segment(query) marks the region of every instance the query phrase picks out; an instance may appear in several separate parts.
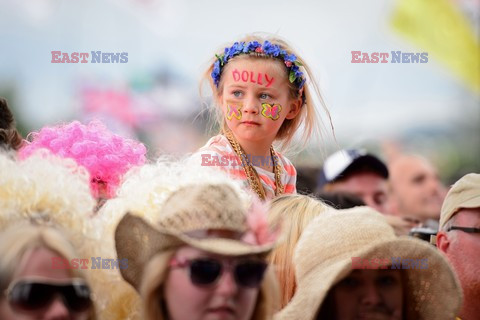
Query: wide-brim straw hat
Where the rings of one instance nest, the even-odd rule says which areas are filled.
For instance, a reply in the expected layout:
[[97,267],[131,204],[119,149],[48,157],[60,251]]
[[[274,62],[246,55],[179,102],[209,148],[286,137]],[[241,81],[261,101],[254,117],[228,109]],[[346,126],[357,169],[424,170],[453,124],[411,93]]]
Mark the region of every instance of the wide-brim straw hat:
[[462,292],[457,278],[444,257],[426,242],[414,238],[396,237],[393,230],[381,214],[367,207],[358,207],[341,211],[332,209],[314,219],[301,236],[294,254],[294,261],[296,272],[297,289],[290,303],[275,316],[275,320],[310,320],[315,318],[330,289],[352,272],[352,257],[360,257],[364,259],[389,259],[393,258],[412,259],[427,259],[428,267],[424,269],[414,269],[404,270],[406,275],[406,292],[407,314],[416,314],[415,320],[450,320],[455,318],[462,302]]
[[[144,269],[150,260],[155,254],[186,245],[211,253],[228,256],[265,255],[269,253],[275,245],[276,241],[257,241],[258,234],[250,228],[248,221],[248,215],[252,209],[229,184],[198,184],[184,187],[174,192],[165,202],[159,210],[157,223],[153,226],[142,218],[128,212],[121,220],[115,230],[115,243],[118,259],[128,259],[128,268],[121,269],[122,277],[139,290]],[[253,236],[253,241],[246,240],[247,235]],[[211,230],[219,231],[209,236]],[[256,207],[256,214],[263,209]],[[221,237],[219,233],[225,233],[225,237]]]

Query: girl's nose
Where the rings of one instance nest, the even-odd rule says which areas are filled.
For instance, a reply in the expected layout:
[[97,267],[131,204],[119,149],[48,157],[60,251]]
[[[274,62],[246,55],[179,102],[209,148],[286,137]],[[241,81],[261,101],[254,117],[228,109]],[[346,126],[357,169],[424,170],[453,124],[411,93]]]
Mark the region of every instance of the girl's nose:
[[244,100],[244,105],[242,109],[243,113],[250,114],[258,114],[259,112],[259,101],[253,97],[251,97]]

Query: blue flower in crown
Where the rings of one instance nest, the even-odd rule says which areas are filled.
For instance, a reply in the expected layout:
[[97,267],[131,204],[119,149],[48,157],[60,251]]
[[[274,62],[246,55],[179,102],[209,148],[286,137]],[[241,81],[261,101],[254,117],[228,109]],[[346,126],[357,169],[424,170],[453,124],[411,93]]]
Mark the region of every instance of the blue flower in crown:
[[298,85],[299,89],[303,88],[304,84],[305,84],[306,80],[305,78],[300,78],[302,79],[299,83]]
[[292,63],[296,61],[297,58],[296,57],[294,54],[289,54],[291,55],[286,54],[284,57],[284,61],[288,61],[292,62]]
[[279,45],[273,44],[267,40],[262,45],[257,41],[252,41],[247,43],[243,42],[236,42],[230,47],[225,48],[223,55],[216,55],[217,59],[214,63],[211,74],[214,84],[218,87],[220,80],[222,69],[229,60],[239,54],[248,54],[254,52],[277,58],[282,59],[289,72],[289,81],[296,84],[299,90],[304,86],[306,80],[303,76],[303,72],[300,71],[299,66],[302,66],[294,54],[288,54],[286,50],[282,49]]
[[274,45],[269,42],[270,41],[265,41],[263,45],[263,52],[264,50],[265,54],[275,56],[273,57],[278,57],[281,49],[280,48],[278,45]]
[[217,59],[214,64],[213,67],[213,69],[211,75],[213,79],[216,86],[218,86],[218,84],[220,80],[221,67],[220,65],[221,63],[219,59]]
[[304,73],[300,71],[298,66],[297,65],[293,65],[291,69],[291,71],[293,71],[295,75],[296,78],[298,78],[302,76],[303,74]]
[[229,48],[225,48],[224,57],[224,62],[226,63],[227,61],[243,51],[244,42],[235,42],[233,46]]
[[252,41],[245,45],[243,49],[243,53],[247,53],[254,52],[257,48],[261,47],[261,44],[257,41]]

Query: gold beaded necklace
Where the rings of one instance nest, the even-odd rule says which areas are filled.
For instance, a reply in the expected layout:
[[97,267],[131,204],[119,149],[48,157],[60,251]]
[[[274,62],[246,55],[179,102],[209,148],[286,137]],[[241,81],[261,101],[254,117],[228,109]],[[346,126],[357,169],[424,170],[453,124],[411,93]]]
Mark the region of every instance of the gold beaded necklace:
[[[249,184],[253,191],[258,195],[260,199],[265,200],[266,198],[266,194],[257,172],[253,166],[248,159],[240,144],[236,140],[230,130],[225,130],[224,133],[225,136],[231,145],[233,149],[236,154],[240,159]],[[281,167],[277,156],[273,146],[270,146],[270,153],[274,163],[275,187],[275,197],[284,193],[284,187],[281,181]]]

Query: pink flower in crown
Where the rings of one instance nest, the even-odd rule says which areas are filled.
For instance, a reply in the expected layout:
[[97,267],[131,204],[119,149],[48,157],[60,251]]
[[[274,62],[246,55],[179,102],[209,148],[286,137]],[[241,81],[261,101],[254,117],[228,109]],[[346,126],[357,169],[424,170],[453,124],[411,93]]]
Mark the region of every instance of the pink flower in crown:
[[254,196],[249,212],[247,216],[247,220],[248,230],[242,239],[245,242],[252,245],[266,245],[275,242],[279,233],[279,230],[271,231],[269,227],[267,217],[268,209],[267,205],[262,202]]
[[255,50],[255,52],[259,53],[263,53],[263,51],[262,47],[257,47]]
[[292,62],[290,61],[285,61],[285,62],[286,67],[291,67],[292,66]]

